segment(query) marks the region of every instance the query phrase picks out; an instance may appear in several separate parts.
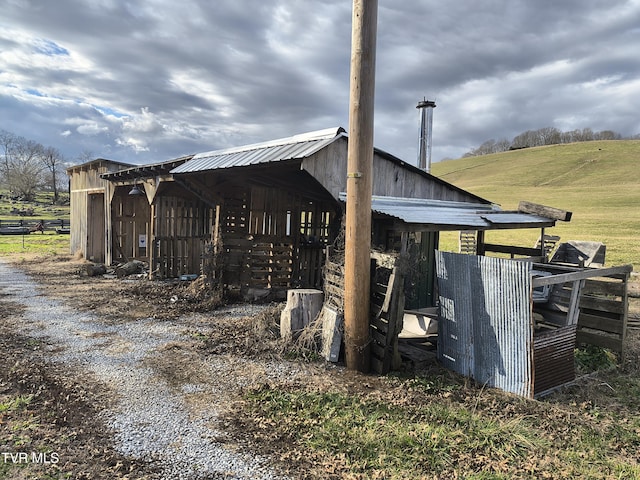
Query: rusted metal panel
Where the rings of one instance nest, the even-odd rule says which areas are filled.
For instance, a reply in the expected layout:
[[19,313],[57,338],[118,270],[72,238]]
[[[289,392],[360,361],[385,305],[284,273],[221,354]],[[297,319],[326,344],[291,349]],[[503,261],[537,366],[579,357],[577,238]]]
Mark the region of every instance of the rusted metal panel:
[[535,335],[534,344],[535,385],[534,396],[540,396],[546,392],[575,379],[575,370],[574,353],[576,337],[576,324],[563,327]]
[[477,382],[530,398],[533,394],[533,331],[531,309],[531,263],[437,251],[436,258],[440,306],[438,346],[438,356],[443,365],[464,375],[474,378]]

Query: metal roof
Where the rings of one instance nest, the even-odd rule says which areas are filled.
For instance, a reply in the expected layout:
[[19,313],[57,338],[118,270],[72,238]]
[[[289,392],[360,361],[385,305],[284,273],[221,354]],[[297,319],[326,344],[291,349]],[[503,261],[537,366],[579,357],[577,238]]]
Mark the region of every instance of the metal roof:
[[[519,226],[523,228],[532,227],[551,226],[555,224],[555,220],[547,218],[520,212],[504,212],[496,205],[490,205],[479,203],[474,203],[425,199],[372,196],[372,211],[381,214],[398,219],[407,224],[418,225],[437,225],[443,228],[481,230]],[[346,202],[346,193],[340,193],[340,199]]]
[[335,127],[276,140],[260,143],[196,154],[192,159],[172,170],[171,174],[188,173],[234,167],[239,167],[288,160],[306,158],[331,143],[346,131],[340,127]]
[[193,156],[188,155],[167,161],[157,163],[134,166],[113,172],[102,174],[101,177],[108,180],[124,180],[142,178],[150,176],[161,175],[167,174],[171,170],[187,161]]

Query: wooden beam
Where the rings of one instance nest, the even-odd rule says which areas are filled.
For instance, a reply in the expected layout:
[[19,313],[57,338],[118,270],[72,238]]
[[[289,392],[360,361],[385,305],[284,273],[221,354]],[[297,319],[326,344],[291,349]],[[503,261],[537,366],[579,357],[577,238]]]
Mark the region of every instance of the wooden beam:
[[371,196],[372,196],[375,65],[378,1],[374,0],[354,0],[352,16],[352,36],[348,151],[345,252],[345,296],[344,303],[345,325],[345,352],[347,369],[364,372],[370,371],[370,344],[369,321],[371,226]]
[[540,249],[531,247],[527,247],[495,244],[485,243],[483,248],[483,252],[505,253],[507,254],[516,255],[531,256],[533,257],[540,256]]
[[[551,285],[569,282],[573,282],[579,280],[596,277],[605,277],[615,275],[630,273],[633,269],[633,265],[626,265],[615,267],[590,269],[568,273],[555,274],[550,276],[540,277],[533,278],[532,285],[534,288],[546,285]],[[546,264],[544,266],[546,269]]]
[[530,202],[524,201],[519,202],[518,212],[527,213],[557,220],[569,222],[572,216],[572,212],[567,211]]

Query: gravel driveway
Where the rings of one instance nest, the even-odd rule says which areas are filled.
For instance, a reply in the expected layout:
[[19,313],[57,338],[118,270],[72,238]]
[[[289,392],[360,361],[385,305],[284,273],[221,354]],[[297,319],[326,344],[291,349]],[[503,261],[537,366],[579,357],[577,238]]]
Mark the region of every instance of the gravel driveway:
[[[299,375],[295,368],[286,364],[263,365],[259,368],[244,361],[227,356],[209,357],[197,367],[201,373],[193,383],[185,377],[179,385],[169,381],[152,366],[163,353],[187,340],[184,322],[147,320],[118,323],[103,321],[90,312],[76,311],[45,295],[31,278],[0,258],[0,292],[11,297],[11,301],[25,305],[23,334],[48,339],[50,361],[61,366],[67,365],[82,368],[113,392],[115,401],[103,413],[106,424],[115,431],[114,445],[117,450],[128,457],[148,462],[161,471],[161,479],[269,479],[282,478],[271,469],[266,460],[244,452],[231,441],[218,441],[226,435],[215,428],[219,405],[224,404],[224,397],[229,391],[255,379],[247,378],[242,371],[260,372],[268,377],[292,379]],[[246,315],[260,307],[241,306],[225,310],[222,315]],[[199,325],[203,331],[211,326],[195,317],[188,321]],[[199,408],[194,408],[195,397],[201,399]]]

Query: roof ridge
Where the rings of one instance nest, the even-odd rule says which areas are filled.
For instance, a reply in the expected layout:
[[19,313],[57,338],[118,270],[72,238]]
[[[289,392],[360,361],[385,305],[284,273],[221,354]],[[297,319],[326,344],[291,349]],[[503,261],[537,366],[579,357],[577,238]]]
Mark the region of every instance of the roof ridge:
[[332,127],[324,129],[299,134],[287,137],[256,143],[199,153],[194,155],[193,159],[248,151],[260,149],[310,141],[328,139],[333,138],[345,132],[344,128],[340,127]]

